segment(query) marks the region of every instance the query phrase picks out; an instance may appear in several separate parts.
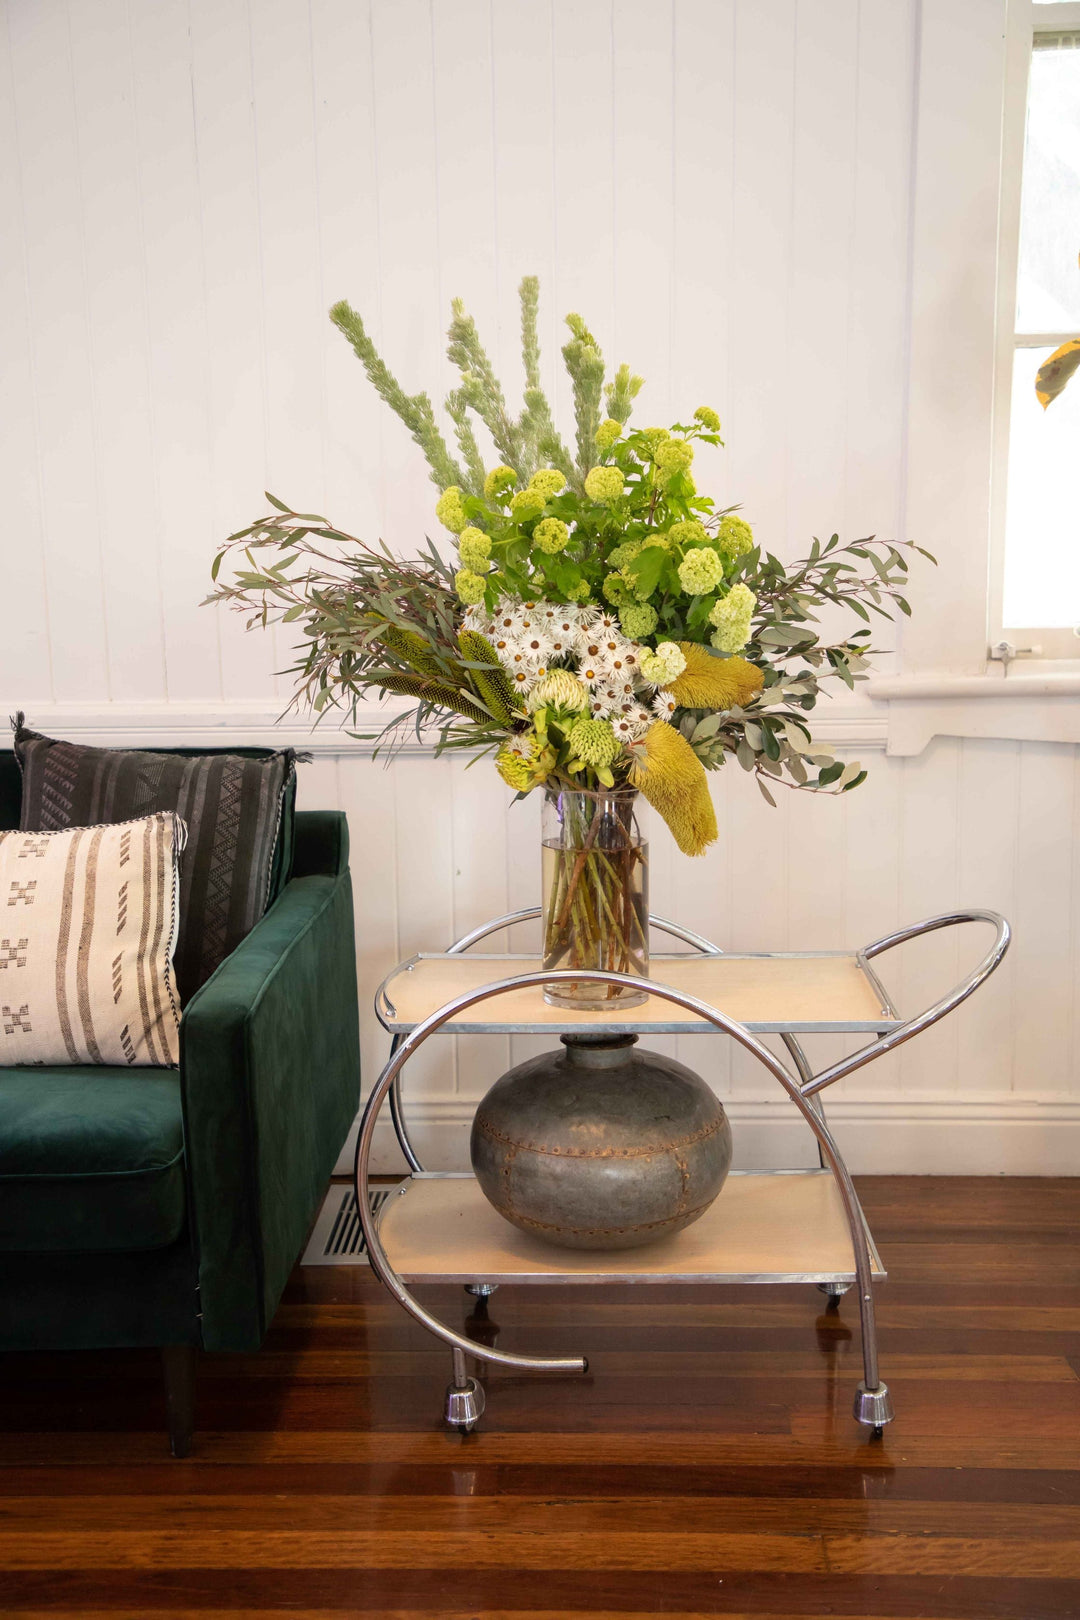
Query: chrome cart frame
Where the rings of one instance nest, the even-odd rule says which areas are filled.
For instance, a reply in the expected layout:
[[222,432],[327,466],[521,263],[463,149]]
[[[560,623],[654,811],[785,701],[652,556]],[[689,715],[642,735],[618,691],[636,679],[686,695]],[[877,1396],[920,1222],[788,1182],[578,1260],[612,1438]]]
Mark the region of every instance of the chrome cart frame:
[[[537,969],[475,985],[414,1022],[403,1021],[387,990],[396,977],[426,960],[441,962],[458,957],[495,932],[541,916],[536,907],[494,919],[457,940],[441,958],[413,958],[396,969],[376,992],[376,1015],[393,1036],[390,1056],[364,1107],[356,1145],[355,1176],[358,1209],[372,1267],[384,1285],[413,1318],[452,1349],[452,1373],[444,1414],[450,1427],[471,1430],[484,1409],[484,1390],[468,1372],[466,1357],[523,1371],[582,1373],[588,1368],[585,1356],[533,1357],[478,1344],[431,1314],[414,1297],[388,1257],[380,1229],[392,1201],[374,1218],[369,1204],[369,1159],[376,1123],[387,1097],[397,1138],[413,1174],[400,1191],[434,1178],[424,1171],[404,1120],[402,1076],[406,1063],[433,1033],[471,1027],[454,1023],[478,1003],[558,982],[594,982],[643,991],[653,1000],[671,1004],[673,1022],[601,1013],[583,1026],[580,1012],[560,1026],[558,1020],[487,1025],[492,1033],[553,1033],[572,1029],[619,1033],[717,1032],[728,1035],[756,1057],[795,1105],[817,1140],[820,1171],[836,1183],[850,1240],[854,1269],[798,1272],[774,1270],[725,1276],[725,1282],[813,1281],[830,1296],[830,1306],[854,1283],[858,1288],[864,1373],[854,1396],[854,1417],[878,1435],[894,1415],[891,1397],[879,1373],[872,1280],[883,1276],[849,1172],[826,1121],[821,1093],[830,1085],[922,1033],[966,1000],[999,965],[1010,943],[1010,925],[997,913],[978,909],[946,913],[885,936],[855,953],[753,953],[752,957],[727,956],[702,937],[662,918],[650,917],[651,926],[690,946],[699,957],[723,957],[725,963],[747,961],[820,963],[834,957],[854,966],[872,989],[877,1006],[872,1019],[852,1018],[825,1021],[809,1018],[741,1022],[697,996],[659,981],[599,971]],[[986,922],[996,930],[993,944],[978,965],[953,990],[915,1017],[904,1021],[869,963],[894,947],[934,931],[971,922]],[[815,1074],[797,1037],[809,1031],[876,1034],[871,1043]],[[716,1280],[672,1272],[642,1276],[622,1271],[615,1255],[609,1272],[592,1280],[620,1281]],[[794,1065],[794,1074],[757,1036],[761,1033],[779,1033]],[[514,1275],[512,1281],[589,1281],[553,1267],[539,1275]],[[498,1284],[478,1276],[466,1284],[470,1293],[486,1297]],[[471,1176],[436,1178],[471,1183]],[[691,959],[686,955],[665,959],[672,964]],[[436,1275],[456,1276],[452,1266]]]

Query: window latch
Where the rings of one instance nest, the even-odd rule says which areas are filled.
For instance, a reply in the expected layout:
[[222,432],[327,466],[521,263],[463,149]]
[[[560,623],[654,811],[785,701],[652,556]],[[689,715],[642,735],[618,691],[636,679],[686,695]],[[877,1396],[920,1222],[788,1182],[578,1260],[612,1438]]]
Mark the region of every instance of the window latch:
[[1025,647],[1018,647],[1004,638],[988,648],[988,660],[1001,662],[1003,666],[1003,673],[1007,675],[1009,664],[1019,656],[1026,655],[1040,656],[1042,650],[1041,646],[1036,645]]

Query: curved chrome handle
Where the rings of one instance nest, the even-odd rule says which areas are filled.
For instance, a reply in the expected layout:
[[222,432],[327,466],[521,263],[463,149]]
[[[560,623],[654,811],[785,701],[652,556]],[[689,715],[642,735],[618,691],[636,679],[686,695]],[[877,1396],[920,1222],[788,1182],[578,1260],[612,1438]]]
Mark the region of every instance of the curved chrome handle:
[[890,1031],[866,1047],[826,1069],[802,1087],[803,1095],[812,1095],[881,1055],[904,1043],[935,1023],[962,1003],[996,970],[1009,946],[1011,935],[1010,925],[1000,914],[987,910],[972,910],[942,914],[883,937],[864,948],[860,956],[870,959],[898,945],[926,934],[960,924],[981,921],[995,926],[995,941],[979,964],[951,991],[922,1013]]

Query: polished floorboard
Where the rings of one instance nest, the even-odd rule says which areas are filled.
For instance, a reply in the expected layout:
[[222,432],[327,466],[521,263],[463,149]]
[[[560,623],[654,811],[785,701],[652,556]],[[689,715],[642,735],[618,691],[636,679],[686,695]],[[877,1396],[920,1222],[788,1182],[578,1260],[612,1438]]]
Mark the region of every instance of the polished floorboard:
[[[1080,1612],[1080,1180],[863,1178],[859,1190],[891,1277],[878,1291],[882,1365],[898,1417],[878,1443],[849,1416],[859,1365],[857,1310],[850,1294],[833,1316],[813,1288],[501,1289],[490,1306],[504,1346],[589,1355],[585,1379],[491,1375],[482,1429],[469,1437],[445,1433],[440,1419],[450,1357],[404,1316],[363,1268],[298,1268],[262,1352],[201,1358],[195,1450],[187,1462],[168,1458],[157,1356],[126,1352],[0,1358],[0,1617],[103,1620],[367,1617],[553,1620],[577,1616],[835,1616],[855,1620],[1069,1620]],[[458,1322],[471,1307],[460,1288],[427,1288],[421,1296]]]

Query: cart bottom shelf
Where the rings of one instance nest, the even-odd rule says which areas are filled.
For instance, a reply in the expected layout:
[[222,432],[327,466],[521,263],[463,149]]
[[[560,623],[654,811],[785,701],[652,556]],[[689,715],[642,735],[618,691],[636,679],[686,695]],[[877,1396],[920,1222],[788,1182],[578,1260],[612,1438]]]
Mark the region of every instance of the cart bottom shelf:
[[[636,1250],[609,1252],[557,1248],[510,1225],[490,1206],[472,1175],[415,1175],[384,1205],[379,1230],[390,1265],[407,1282],[518,1283],[852,1283],[855,1275],[851,1240],[839,1192],[830,1172],[733,1172],[708,1212],[683,1232]],[[872,1270],[875,1281],[886,1277],[871,1239]]]

